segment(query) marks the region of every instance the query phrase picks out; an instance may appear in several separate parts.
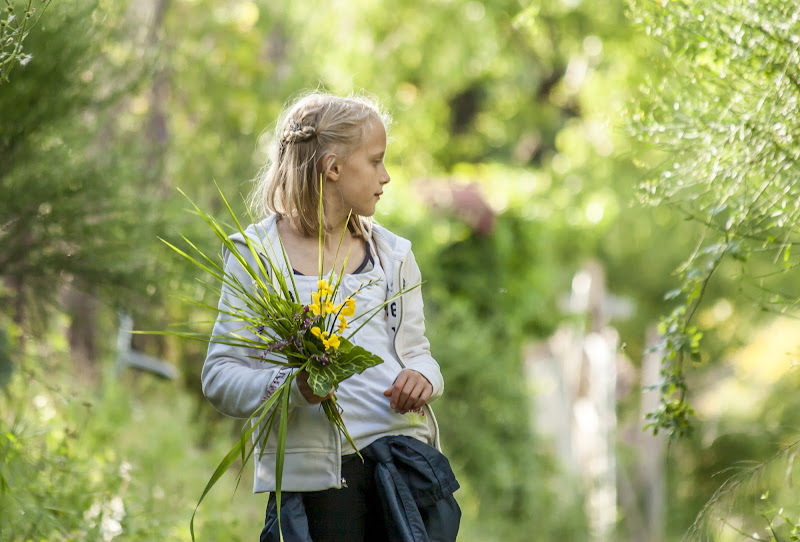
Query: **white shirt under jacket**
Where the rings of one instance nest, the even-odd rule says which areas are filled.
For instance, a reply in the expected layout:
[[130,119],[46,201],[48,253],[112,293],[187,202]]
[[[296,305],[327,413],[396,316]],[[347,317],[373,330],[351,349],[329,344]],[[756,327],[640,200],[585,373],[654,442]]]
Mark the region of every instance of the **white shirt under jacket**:
[[[309,405],[293,381],[290,393],[288,427],[282,487],[285,491],[312,491],[341,487],[341,455],[349,452],[343,445],[337,429],[330,423],[319,405]],[[202,391],[217,410],[232,417],[247,418],[287,379],[290,369],[257,360],[252,350],[211,341],[202,372]],[[384,363],[374,368],[372,384],[367,392],[372,395],[389,387],[395,378],[386,372],[398,373],[403,368],[417,370],[432,384],[433,391],[428,403],[439,397],[443,390],[443,379],[437,362],[432,358],[425,332],[421,288],[417,287],[394,301],[386,308],[385,317],[379,313],[372,322],[385,322],[386,330],[383,345],[361,345],[371,351],[384,349]],[[386,412],[388,400],[379,392],[374,402],[361,402],[343,406],[347,416],[367,417],[367,412],[355,413],[372,405],[387,422],[386,432],[355,423],[360,435],[351,434],[360,448],[385,434],[404,434],[424,440],[440,449],[438,427],[432,410],[427,403],[422,410],[422,421],[418,412],[401,415]],[[375,267],[385,273],[386,300],[393,297],[397,291],[421,283],[420,273],[412,252],[410,242],[377,225],[372,225],[371,240],[380,258]],[[275,215],[249,227],[244,231],[267,269],[265,254],[269,254],[272,262],[280,266],[284,277],[292,272],[285,264],[280,248]],[[262,454],[258,443],[253,456],[255,465],[254,493],[275,491],[275,454],[277,435],[277,422]],[[250,333],[240,321],[233,321],[229,316],[219,315],[211,335],[218,338],[232,333],[243,335]],[[235,257],[226,249],[223,254],[226,273],[244,284],[251,284],[252,280]],[[258,264],[240,233],[230,237],[240,248],[239,253],[256,269]],[[227,288],[223,287],[219,306],[222,311],[243,305]],[[349,386],[346,380],[340,387],[344,399],[358,397],[346,389],[357,385],[355,379]],[[371,368],[350,380],[368,376]],[[366,434],[359,427],[366,427]]]

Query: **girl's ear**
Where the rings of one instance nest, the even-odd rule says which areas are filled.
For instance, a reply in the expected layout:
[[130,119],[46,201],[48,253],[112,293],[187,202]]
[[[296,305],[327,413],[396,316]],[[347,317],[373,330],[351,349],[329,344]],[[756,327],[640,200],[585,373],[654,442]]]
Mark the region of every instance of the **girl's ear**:
[[322,160],[322,171],[327,171],[327,179],[334,182],[338,181],[340,174],[341,167],[339,163],[336,159],[336,155],[331,153],[324,156]]

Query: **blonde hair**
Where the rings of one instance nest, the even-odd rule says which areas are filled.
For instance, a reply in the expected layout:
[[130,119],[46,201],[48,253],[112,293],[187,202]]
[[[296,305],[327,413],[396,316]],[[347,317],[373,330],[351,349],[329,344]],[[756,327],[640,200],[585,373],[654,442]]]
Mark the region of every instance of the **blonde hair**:
[[[373,118],[381,122],[387,130],[391,120],[374,99],[364,96],[339,97],[325,92],[316,91],[302,96],[286,107],[276,123],[275,136],[277,147],[260,172],[248,201],[254,216],[264,217],[274,213],[288,220],[299,231],[308,236],[317,235],[320,225],[319,212],[320,178],[328,173],[334,162],[330,162],[323,172],[323,157],[335,153],[335,161],[343,162],[363,143],[368,119]],[[355,236],[366,238],[367,234],[362,216],[352,215],[348,227]],[[328,222],[323,208],[322,225],[325,230]]]

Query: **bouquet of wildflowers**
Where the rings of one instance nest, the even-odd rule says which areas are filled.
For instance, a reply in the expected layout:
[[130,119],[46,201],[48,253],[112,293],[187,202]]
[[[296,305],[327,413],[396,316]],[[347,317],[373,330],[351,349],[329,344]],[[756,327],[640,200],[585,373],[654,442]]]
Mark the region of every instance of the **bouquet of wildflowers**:
[[[293,276],[287,281],[278,264],[268,255],[280,254],[290,269],[284,247],[261,246],[247,235],[221,192],[222,199],[256,264],[252,264],[229,237],[219,222],[192,203],[197,213],[203,218],[245,271],[250,284],[246,284],[225,270],[222,263],[206,255],[187,239],[182,237],[197,255],[192,255],[166,241],[168,246],[208,273],[223,287],[229,288],[240,302],[238,306],[222,307],[199,304],[228,318],[242,322],[242,329],[252,332],[212,337],[194,333],[168,333],[178,336],[215,342],[249,349],[254,357],[266,363],[281,365],[294,369],[286,379],[252,415],[243,426],[240,439],[221,462],[207,484],[198,502],[190,524],[190,530],[194,541],[193,522],[197,509],[205,496],[239,456],[242,460],[239,478],[254,449],[247,450],[247,441],[257,430],[256,439],[264,443],[277,422],[276,487],[276,500],[280,522],[281,487],[288,418],[290,386],[299,371],[308,371],[308,384],[316,395],[324,398],[344,380],[382,362],[381,358],[354,344],[350,340],[370,319],[392,301],[415,287],[405,289],[384,303],[355,317],[355,301],[351,295],[341,303],[334,304],[346,263],[346,257],[338,275],[331,271],[330,278],[323,278],[322,271],[324,262],[320,256],[318,286],[309,306],[294,302],[299,298]],[[346,429],[335,394],[321,403],[326,416],[359,453]],[[320,226],[320,252],[322,256],[322,230]],[[361,286],[361,290],[372,285],[371,281]],[[340,249],[346,228],[339,240]],[[320,198],[320,223],[322,214],[322,202]]]

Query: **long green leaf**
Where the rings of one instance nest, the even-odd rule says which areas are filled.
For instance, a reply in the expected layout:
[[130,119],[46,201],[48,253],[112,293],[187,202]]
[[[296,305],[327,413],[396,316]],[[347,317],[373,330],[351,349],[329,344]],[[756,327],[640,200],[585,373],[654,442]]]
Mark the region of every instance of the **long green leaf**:
[[328,418],[346,438],[348,442],[362,460],[363,462],[363,457],[354,442],[346,428],[341,415],[336,398],[334,396],[322,402],[323,408]]
[[288,428],[289,393],[284,393],[284,396],[281,407],[279,428],[277,438],[276,463],[276,505],[278,518],[279,532],[282,533],[281,520],[281,502],[282,480],[284,464],[287,432]]
[[380,304],[372,310],[353,319],[352,321],[358,321],[366,315],[366,320],[360,324],[357,328],[348,335],[348,340],[352,337],[365,325],[381,310],[395,300],[412,290],[421,286],[422,282],[418,284],[400,291],[388,300]]
[[245,426],[258,415],[258,420],[248,428],[242,428],[241,437],[220,463],[206,485],[195,508],[190,521],[190,531],[193,542],[195,539],[193,525],[193,521],[197,511],[204,498],[238,457],[241,453],[243,459],[247,440],[259,426],[262,421],[276,401],[285,395],[288,402],[289,391],[285,383],[277,389],[274,394],[253,413],[246,421]]
[[[254,442],[261,444],[261,452],[259,455],[259,460],[262,457],[265,449],[268,438],[272,431],[276,416],[279,410],[278,408],[269,409],[269,415],[266,420],[266,423],[259,422],[259,427],[262,428],[255,437]],[[251,446],[248,452],[241,463],[241,466],[237,475],[235,490],[238,488],[247,463],[255,452],[257,446]],[[288,393],[288,388],[286,391],[281,393]],[[243,430],[246,428],[243,425]]]
[[[220,194],[238,229],[258,265],[259,269],[254,269],[239,251],[234,243],[221,227],[218,221],[200,209],[184,192],[179,189],[181,193],[189,201],[196,211],[212,229],[223,244],[238,261],[260,288],[256,291],[266,292],[270,290],[260,277],[268,276],[261,260],[253,247],[249,237],[245,232],[227,201],[220,191]],[[206,269],[201,263],[194,261],[202,268]],[[262,271],[260,275],[258,271]]]
[[195,538],[193,522],[199,507],[210,490],[230,467],[238,457],[240,444],[238,441],[237,443],[228,453],[220,463],[208,482],[195,508],[190,521],[190,532],[192,540],[194,542]]
[[219,279],[222,280],[223,278],[203,264],[185,252],[168,241],[161,238],[159,238],[160,240],[176,252],[205,271]]

